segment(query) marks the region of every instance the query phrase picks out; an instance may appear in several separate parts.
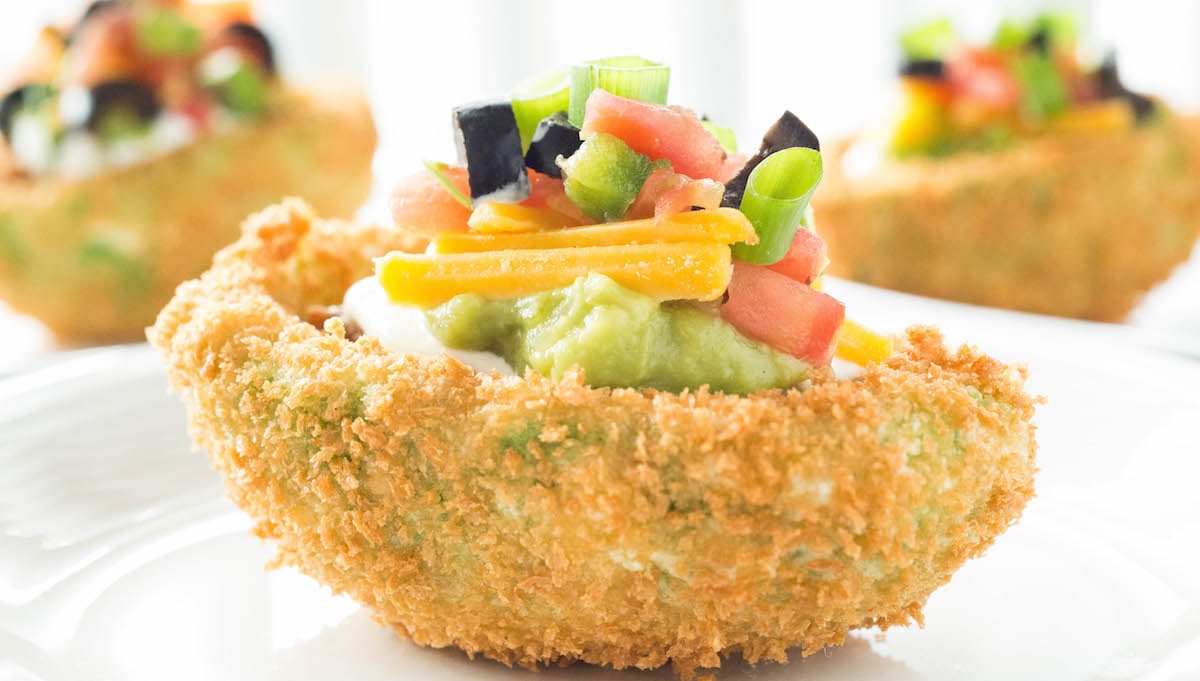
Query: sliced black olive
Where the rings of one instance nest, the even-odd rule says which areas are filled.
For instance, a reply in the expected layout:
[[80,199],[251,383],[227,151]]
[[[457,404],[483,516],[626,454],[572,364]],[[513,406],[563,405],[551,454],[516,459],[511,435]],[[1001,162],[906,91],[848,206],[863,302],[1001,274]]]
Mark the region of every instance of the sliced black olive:
[[160,112],[161,106],[153,91],[145,85],[136,81],[120,79],[101,82],[90,90],[90,107],[83,125],[89,130],[102,134],[113,132],[110,127],[115,120],[123,124],[149,124]]
[[1045,25],[1039,25],[1026,40],[1024,48],[1031,52],[1045,56],[1049,56],[1051,49],[1051,34]]
[[1152,98],[1128,89],[1121,80],[1115,53],[1110,51],[1092,76],[1097,89],[1097,95],[1103,99],[1124,99],[1132,109],[1136,123],[1142,123],[1152,118],[1157,110],[1157,104]]
[[569,123],[566,111],[561,111],[541,120],[538,124],[532,137],[530,146],[525,156],[525,163],[529,168],[556,178],[562,178],[561,170],[556,162],[558,157],[569,158],[582,144],[579,128]]
[[926,60],[910,60],[901,65],[900,76],[907,77],[937,79],[941,79],[945,77],[945,63],[941,60],[930,59]]
[[43,84],[27,84],[10,91],[0,102],[0,131],[6,139],[11,139],[12,126],[17,113],[25,109],[33,108],[53,97],[55,92],[51,86]]
[[78,36],[83,27],[93,19],[109,10],[120,7],[123,4],[118,0],[96,0],[90,4],[65,38],[66,44],[71,44]]
[[467,167],[472,201],[489,201],[518,202],[528,197],[531,191],[519,132],[511,104],[506,100],[465,105],[455,108],[453,114],[459,158]]
[[819,138],[799,118],[789,111],[785,111],[766,133],[759,149],[746,163],[734,178],[726,184],[721,206],[739,208],[750,174],[758,164],[775,152],[794,147],[802,147],[820,151]]
[[235,22],[226,26],[219,35],[217,39],[218,44],[232,44],[243,48],[253,54],[257,59],[267,75],[274,75],[276,71],[276,62],[273,48],[270,40],[257,26],[244,22]]
[[1100,65],[1093,73],[1093,77],[1097,90],[1097,94],[1102,98],[1113,98],[1121,96],[1124,92],[1125,88],[1120,79],[1115,52],[1109,51]]

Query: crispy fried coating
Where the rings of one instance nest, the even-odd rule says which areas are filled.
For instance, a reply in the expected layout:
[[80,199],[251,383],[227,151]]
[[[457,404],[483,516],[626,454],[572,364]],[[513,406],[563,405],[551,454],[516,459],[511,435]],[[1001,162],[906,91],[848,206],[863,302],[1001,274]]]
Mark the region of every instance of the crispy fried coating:
[[40,319],[63,338],[81,343],[138,339],[180,283],[205,271],[217,250],[237,239],[244,216],[293,194],[306,195],[319,209],[338,215],[353,212],[368,195],[376,136],[367,102],[359,94],[340,92],[289,93],[270,118],[204,137],[193,144],[153,161],[81,180],[23,175],[0,158],[0,296],[17,310]]
[[903,354],[851,381],[822,376],[807,388],[739,396],[587,387],[576,373],[557,383],[530,372],[523,378],[481,374],[450,358],[395,354],[367,334],[351,343],[336,319],[318,329],[297,317],[306,306],[336,303],[350,284],[371,271],[370,257],[391,249],[421,247],[399,231],[315,220],[305,205],[291,201],[252,217],[241,240],[221,253],[202,279],[184,284],[147,334],[166,359],[171,383],[188,404],[192,434],[222,472],[231,496],[257,523],[257,534],[277,544],[280,559],[372,608],[378,618],[421,645],[449,646],[517,665],[576,661],[647,669],[671,662],[685,676],[737,652],[749,660],[785,660],[790,647],[807,654],[843,640],[849,628],[917,622],[928,595],[1016,520],[1034,490],[1034,400],[1022,389],[1023,373],[970,349],[949,353],[931,328],[912,328]]
[[1121,321],[1147,291],[1188,258],[1200,229],[1200,143],[1193,121],[1171,120],[1125,132],[1061,134],[1024,142],[1008,150],[886,163],[867,177],[849,178],[841,168],[845,142],[826,166],[826,180],[813,202],[819,230],[836,256],[828,269],[832,274],[898,290],[990,306],[1105,321]]

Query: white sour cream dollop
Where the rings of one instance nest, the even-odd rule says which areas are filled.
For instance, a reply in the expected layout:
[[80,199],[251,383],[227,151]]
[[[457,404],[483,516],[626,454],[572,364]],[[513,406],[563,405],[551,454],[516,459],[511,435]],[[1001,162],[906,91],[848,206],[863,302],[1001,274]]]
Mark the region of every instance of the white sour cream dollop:
[[343,315],[357,324],[363,332],[377,337],[383,346],[394,352],[420,354],[435,356],[446,354],[481,372],[496,371],[509,376],[517,375],[504,359],[494,353],[459,350],[446,347],[431,332],[424,313],[420,308],[393,303],[376,278],[372,276],[355,283],[346,293],[342,307]]

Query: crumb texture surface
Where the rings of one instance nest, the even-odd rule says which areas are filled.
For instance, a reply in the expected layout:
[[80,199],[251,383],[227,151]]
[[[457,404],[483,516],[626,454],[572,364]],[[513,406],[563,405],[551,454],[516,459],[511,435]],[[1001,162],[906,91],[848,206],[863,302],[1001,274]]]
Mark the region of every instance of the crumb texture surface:
[[1023,390],[1024,373],[968,348],[951,353],[928,327],[910,329],[903,353],[852,381],[821,377],[805,390],[768,391],[749,396],[589,388],[576,373],[557,383],[531,373],[522,378],[482,375],[451,359],[391,354],[369,335],[349,342],[336,318],[319,329],[297,317],[307,306],[336,304],[348,286],[371,271],[371,257],[393,249],[419,250],[424,244],[395,230],[316,220],[306,206],[293,200],[248,220],[241,240],[218,255],[212,271],[182,286],[148,334],[168,363],[171,383],[188,404],[192,434],[222,472],[230,495],[257,522],[257,534],[279,546],[279,559],[369,606],[379,619],[420,644],[458,648],[516,665],[577,661],[645,669],[672,663],[685,677],[735,652],[750,660],[786,660],[788,648],[807,654],[841,642],[850,628],[917,622],[928,595],[1016,520],[1033,492],[1035,400]]

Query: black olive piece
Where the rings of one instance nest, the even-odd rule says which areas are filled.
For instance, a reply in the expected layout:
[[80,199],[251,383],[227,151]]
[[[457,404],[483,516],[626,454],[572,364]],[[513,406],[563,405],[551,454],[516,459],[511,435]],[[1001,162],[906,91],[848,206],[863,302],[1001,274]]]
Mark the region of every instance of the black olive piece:
[[9,92],[0,102],[0,131],[6,139],[11,139],[12,126],[17,113],[23,109],[37,105],[54,96],[54,89],[48,85],[35,83],[23,85]]
[[1115,52],[1109,51],[1099,67],[1094,71],[1092,76],[1097,89],[1097,96],[1103,99],[1125,99],[1133,111],[1135,122],[1143,123],[1152,118],[1157,110],[1157,104],[1152,98],[1128,89],[1121,80]]
[[795,114],[786,110],[783,115],[769,128],[758,151],[746,163],[734,178],[726,184],[721,206],[726,207],[739,208],[750,174],[758,164],[777,151],[795,147],[801,147],[820,151],[819,139]]
[[562,174],[557,162],[558,157],[568,158],[574,154],[582,144],[579,128],[569,123],[566,111],[560,111],[541,120],[538,124],[532,137],[530,146],[525,156],[525,163],[529,168],[556,178],[561,178]]
[[75,41],[83,27],[89,22],[96,17],[110,9],[117,8],[123,4],[118,0],[96,0],[89,5],[80,18],[75,24],[65,38],[66,45],[69,45]]
[[1133,110],[1135,123],[1143,123],[1151,119],[1157,111],[1157,104],[1155,100],[1148,96],[1131,91],[1127,91],[1124,97]]
[[1044,26],[1039,26],[1027,39],[1024,46],[1026,50],[1044,56],[1049,56],[1051,45],[1051,37],[1048,29]]
[[276,63],[273,47],[269,38],[255,25],[245,22],[235,22],[224,27],[218,39],[225,38],[230,42],[250,48],[258,57],[263,68],[268,75],[274,75],[276,71]]
[[519,133],[511,103],[506,100],[463,105],[452,110],[459,160],[466,164],[472,201],[491,201],[518,202],[528,197],[531,190]]
[[154,119],[161,110],[161,106],[153,91],[148,87],[137,81],[122,79],[100,82],[90,90],[91,106],[84,124],[89,130],[97,132],[110,115],[118,112],[132,117],[139,122],[148,123]]
[[1116,53],[1110,50],[1106,55],[1100,65],[1093,73],[1093,78],[1097,88],[1097,94],[1102,98],[1114,98],[1124,95],[1125,88],[1121,81],[1117,64]]
[[945,76],[945,63],[941,60],[930,59],[928,60],[910,60],[903,63],[900,69],[900,76],[905,77],[909,77],[935,79],[943,79]]

